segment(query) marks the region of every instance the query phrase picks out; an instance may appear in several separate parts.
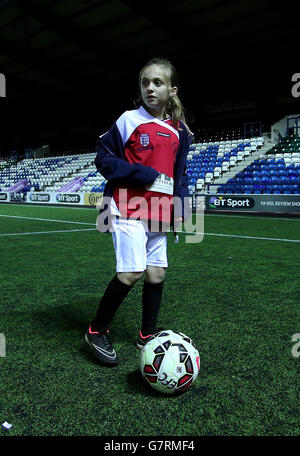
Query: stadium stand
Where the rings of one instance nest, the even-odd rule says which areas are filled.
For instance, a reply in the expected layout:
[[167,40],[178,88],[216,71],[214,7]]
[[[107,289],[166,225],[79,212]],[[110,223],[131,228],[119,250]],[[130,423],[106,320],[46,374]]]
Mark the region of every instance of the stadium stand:
[[[225,140],[210,142],[193,143],[190,147],[190,151],[188,155],[187,166],[187,172],[189,179],[189,189],[191,194],[196,190],[200,190],[205,193],[208,189],[208,184],[224,183],[231,177],[230,173],[234,174],[241,168],[245,167],[245,163],[247,159],[249,163],[268,150],[270,145],[264,146],[266,140],[263,136],[243,139]],[[230,171],[226,177],[223,175]]]
[[293,136],[285,138],[277,145],[268,150],[267,154],[255,160],[241,171],[236,173],[233,178],[228,179],[226,183],[217,188],[217,193],[244,194],[300,194],[300,136],[294,134]]
[[[32,159],[25,159],[9,167],[4,167],[0,172],[0,185],[2,192],[11,188],[16,184],[27,181],[22,190],[23,192],[32,191],[57,191],[67,188],[71,191],[72,186],[66,187],[71,183],[80,182],[80,186],[77,190],[82,191],[86,191],[91,189],[96,179],[101,189],[101,184],[104,180],[95,169],[94,161],[95,153],[90,153],[86,154],[81,154]],[[98,179],[95,178],[98,173]],[[81,181],[77,178],[82,178]]]
[[[236,139],[227,139],[231,136],[226,132],[227,137],[214,141],[204,141],[191,144],[187,159],[187,171],[189,182],[189,193],[207,194],[209,193],[228,194],[300,194],[300,135],[293,135],[283,138],[274,146],[266,136],[251,137],[244,139],[235,137],[240,135],[242,131],[237,131],[231,135]],[[106,184],[106,180],[94,167],[95,152],[77,154],[59,155],[51,157],[27,158],[18,162],[9,160],[0,162],[0,191],[25,193],[29,191],[52,192],[102,193]],[[208,139],[217,139],[209,132]]]

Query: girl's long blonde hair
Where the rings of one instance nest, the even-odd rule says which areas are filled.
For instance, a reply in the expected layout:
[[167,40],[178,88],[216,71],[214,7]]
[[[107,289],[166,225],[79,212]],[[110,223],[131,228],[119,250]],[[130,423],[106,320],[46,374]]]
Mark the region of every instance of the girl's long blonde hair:
[[[135,101],[136,108],[142,104],[145,108],[140,91],[141,85],[141,81],[142,75],[146,68],[153,65],[157,65],[163,67],[165,71],[167,78],[167,83],[169,83],[171,87],[175,86],[179,89],[178,82],[178,77],[177,72],[175,68],[171,62],[165,58],[157,57],[149,60],[146,64],[141,70],[139,74],[138,85],[139,83],[139,97]],[[185,125],[188,128],[185,117],[184,108],[180,99],[177,94],[170,97],[164,113],[166,117],[169,116],[172,118],[172,126],[178,130],[181,130],[179,122],[181,120]]]

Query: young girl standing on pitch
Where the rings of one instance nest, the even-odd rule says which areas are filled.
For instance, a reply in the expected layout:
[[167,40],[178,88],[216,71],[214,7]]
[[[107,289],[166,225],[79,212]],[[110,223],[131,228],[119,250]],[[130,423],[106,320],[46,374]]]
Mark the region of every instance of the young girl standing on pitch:
[[[139,76],[140,105],[137,109],[125,112],[97,142],[96,168],[107,181],[103,197],[105,202],[100,210],[100,214],[108,213],[109,225],[98,227],[99,231],[111,231],[116,257],[116,274],[107,287],[103,295],[95,318],[91,323],[86,333],[85,338],[95,356],[103,363],[114,365],[118,363],[118,359],[109,336],[109,326],[118,308],[136,282],[145,272],[142,296],[142,325],[138,335],[137,346],[140,350],[157,330],[157,320],[161,302],[165,273],[168,266],[167,255],[167,235],[165,227],[184,220],[189,216],[189,204],[188,181],[186,173],[186,161],[192,136],[186,125],[182,105],[177,95],[178,89],[176,72],[172,64],[166,59],[158,58],[149,61],[142,69]],[[174,197],[183,203],[178,205],[173,204]],[[151,229],[153,221],[158,229]]]

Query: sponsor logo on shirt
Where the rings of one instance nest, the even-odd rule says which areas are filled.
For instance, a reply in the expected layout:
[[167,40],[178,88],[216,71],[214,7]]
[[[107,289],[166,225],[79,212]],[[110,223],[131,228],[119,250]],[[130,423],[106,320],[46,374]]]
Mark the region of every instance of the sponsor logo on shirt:
[[157,131],[156,134],[160,136],[168,137],[168,138],[172,136],[169,134]]

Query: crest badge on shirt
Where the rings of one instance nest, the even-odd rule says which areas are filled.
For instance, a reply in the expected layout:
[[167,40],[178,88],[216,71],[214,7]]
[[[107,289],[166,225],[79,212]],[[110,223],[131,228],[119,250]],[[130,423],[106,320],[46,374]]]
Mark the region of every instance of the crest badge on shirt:
[[145,147],[145,146],[149,145],[150,141],[150,138],[148,133],[144,133],[146,134],[140,134],[140,144]]

